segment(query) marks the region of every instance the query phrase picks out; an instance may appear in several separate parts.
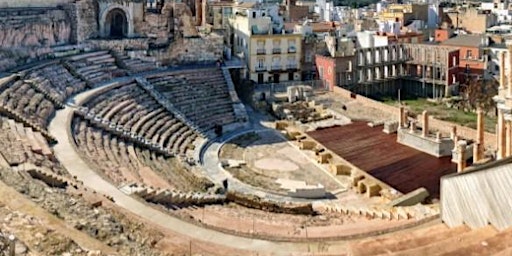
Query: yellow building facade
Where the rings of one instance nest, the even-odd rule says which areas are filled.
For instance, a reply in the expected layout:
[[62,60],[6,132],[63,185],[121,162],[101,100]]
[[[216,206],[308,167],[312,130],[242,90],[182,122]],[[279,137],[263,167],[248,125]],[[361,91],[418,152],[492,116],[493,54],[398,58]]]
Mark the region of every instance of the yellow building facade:
[[264,16],[264,12],[252,13],[256,10],[249,9],[241,13],[246,15],[237,15],[231,20],[234,36],[234,50],[235,54],[242,53],[246,66],[246,77],[257,83],[275,83],[300,80],[301,78],[302,35],[283,32],[285,30],[276,30],[270,17]]

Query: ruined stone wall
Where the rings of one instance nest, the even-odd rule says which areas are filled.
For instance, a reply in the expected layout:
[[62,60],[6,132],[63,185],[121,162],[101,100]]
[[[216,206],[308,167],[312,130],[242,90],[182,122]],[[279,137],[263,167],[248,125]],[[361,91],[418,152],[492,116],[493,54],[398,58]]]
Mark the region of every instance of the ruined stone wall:
[[148,50],[148,38],[126,38],[124,39],[117,39],[113,40],[105,39],[100,39],[86,40],[87,44],[99,49],[115,50],[119,51],[132,50]]
[[145,16],[144,22],[135,23],[135,30],[138,34],[149,37],[159,39],[159,41],[163,41],[169,38],[173,30],[170,26],[173,26],[171,20],[172,18],[169,13],[155,14],[157,13],[146,13]]
[[99,33],[99,27],[97,19],[99,11],[97,3],[92,0],[80,0],[82,1],[77,1],[74,5],[75,12],[73,14],[72,20],[76,22],[77,26],[76,31],[76,42],[81,42],[87,39],[94,38],[98,37]]
[[70,42],[71,38],[71,28],[69,15],[63,10],[55,8],[4,8],[0,10],[0,47],[5,49],[31,47],[47,47],[60,44],[66,44]]
[[0,8],[14,8],[21,7],[25,8],[30,7],[54,7],[60,4],[65,4],[73,2],[73,0],[1,0],[0,3]]
[[196,62],[208,63],[217,61],[218,59],[222,57],[224,45],[223,38],[218,35],[209,35],[209,36],[194,38],[182,38],[173,42],[165,53],[158,53],[164,55],[160,58],[163,64],[198,63]]
[[249,208],[259,209],[265,211],[280,213],[313,215],[314,211],[311,203],[306,202],[302,203],[285,203],[269,200],[271,199],[262,198],[254,195],[241,193],[236,191],[228,191],[226,198],[229,201],[231,201]]

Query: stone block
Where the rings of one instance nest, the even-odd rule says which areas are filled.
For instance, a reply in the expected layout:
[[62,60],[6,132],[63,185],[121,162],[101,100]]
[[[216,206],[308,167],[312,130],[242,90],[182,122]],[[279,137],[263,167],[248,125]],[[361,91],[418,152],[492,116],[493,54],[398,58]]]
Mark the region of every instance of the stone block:
[[352,186],[355,187],[357,186],[359,181],[364,179],[365,177],[365,176],[358,172],[354,171],[351,172],[351,178],[350,176]]
[[332,155],[331,154],[327,152],[322,152],[324,153],[320,153],[317,157],[317,159],[318,163],[323,164],[328,163],[329,160],[332,159]]
[[352,169],[352,168],[346,165],[340,164],[331,164],[330,167],[331,173],[334,175],[351,175]]
[[380,196],[381,186],[378,184],[374,182],[368,182],[367,184],[367,188],[366,195],[369,197]]
[[286,122],[282,121],[277,121],[275,124],[275,129],[278,130],[285,130],[285,128],[286,128],[290,125]]
[[310,150],[314,149],[317,145],[318,144],[314,141],[310,140],[302,140],[301,142],[300,140],[299,148],[303,150]]
[[429,193],[425,188],[421,187],[398,198],[390,202],[389,205],[394,207],[397,206],[410,206],[415,205],[424,201],[429,195]]

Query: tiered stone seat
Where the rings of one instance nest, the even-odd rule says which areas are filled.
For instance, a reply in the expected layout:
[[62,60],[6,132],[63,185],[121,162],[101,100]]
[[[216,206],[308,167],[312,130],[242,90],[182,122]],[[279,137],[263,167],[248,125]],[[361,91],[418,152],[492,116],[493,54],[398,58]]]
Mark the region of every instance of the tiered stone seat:
[[131,58],[127,55],[123,55],[119,57],[118,56],[118,61],[120,61],[122,66],[127,69],[132,73],[139,73],[148,71],[153,70],[157,68],[155,64],[156,63],[140,60],[141,59]]
[[86,88],[86,83],[83,81],[73,76],[62,64],[54,63],[41,68],[30,71],[24,79],[32,82],[32,85],[39,89],[42,93],[46,92],[50,98],[54,98],[58,101],[63,102],[70,96],[82,91]]
[[210,68],[206,69],[200,69],[168,72],[161,74],[151,75],[146,78],[154,87],[158,91],[163,95],[180,111],[190,120],[202,128],[206,130],[212,129],[215,125],[225,125],[235,122],[235,117],[231,100],[225,79],[221,71],[215,68]]
[[77,55],[70,57],[66,61],[67,67],[71,68],[71,72],[72,72],[93,85],[109,80],[113,78],[123,76],[127,73],[116,65],[116,59],[107,51],[97,51],[99,52],[94,52]]
[[85,120],[75,115],[72,125],[73,134],[80,153],[83,154],[90,164],[94,166],[116,184],[121,185],[136,182],[140,182],[150,185],[158,184],[159,187],[180,189],[186,191],[197,189],[189,180],[194,180],[193,175],[181,166],[177,158],[163,156],[151,150],[142,148],[134,144],[124,140],[102,129],[93,127]]
[[[186,154],[188,148],[192,149],[192,145],[180,145],[184,143],[191,143],[196,136],[195,132],[178,120],[168,111],[164,108],[145,91],[134,83],[130,82],[122,85],[105,93],[100,94],[84,104],[87,109],[88,113],[92,113],[95,119],[103,122],[104,120],[118,127],[123,127],[123,130],[127,131],[134,136],[139,136],[150,142],[153,146],[158,147],[173,154]],[[186,137],[192,137],[187,139]]]
[[0,88],[0,106],[14,113],[18,114],[22,118],[26,119],[26,123],[41,127],[45,130],[50,116],[52,116],[55,110],[55,105],[42,94],[33,89],[31,85],[20,80],[14,82],[9,86],[4,86]]

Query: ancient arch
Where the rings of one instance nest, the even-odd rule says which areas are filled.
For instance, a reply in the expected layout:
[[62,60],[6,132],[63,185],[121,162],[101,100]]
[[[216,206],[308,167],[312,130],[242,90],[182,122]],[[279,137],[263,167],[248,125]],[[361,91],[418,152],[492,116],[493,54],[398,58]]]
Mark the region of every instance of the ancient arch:
[[100,33],[101,37],[111,37],[118,38],[131,37],[133,33],[133,18],[130,11],[124,6],[115,4],[109,6],[101,11],[100,20]]
[[111,10],[107,15],[105,22],[106,35],[109,37],[115,38],[119,38],[126,37],[128,33],[128,21],[125,14],[122,10],[116,8],[116,9]]

